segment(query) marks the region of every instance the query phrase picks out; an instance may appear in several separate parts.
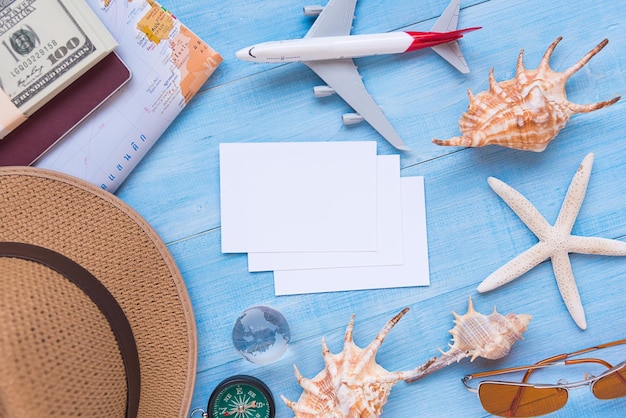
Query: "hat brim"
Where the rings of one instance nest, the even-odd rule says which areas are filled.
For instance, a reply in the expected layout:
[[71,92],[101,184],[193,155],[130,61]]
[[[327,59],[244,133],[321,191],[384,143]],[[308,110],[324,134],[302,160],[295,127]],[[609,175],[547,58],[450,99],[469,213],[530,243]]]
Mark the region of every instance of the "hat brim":
[[112,194],[74,177],[49,170],[31,167],[1,167],[0,172],[0,241],[22,242],[47,248],[62,254],[84,267],[100,281],[116,299],[124,311],[131,325],[138,349],[141,373],[141,391],[138,417],[160,416],[169,417],[184,417],[188,416],[196,376],[197,356],[197,333],[191,302],[181,275],[168,249],[155,231],[136,211]]

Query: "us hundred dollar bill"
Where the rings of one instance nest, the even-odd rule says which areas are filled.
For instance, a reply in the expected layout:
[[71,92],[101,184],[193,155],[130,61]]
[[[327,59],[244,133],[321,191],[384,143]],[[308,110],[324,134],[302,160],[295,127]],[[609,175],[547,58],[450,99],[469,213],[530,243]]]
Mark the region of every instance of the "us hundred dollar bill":
[[115,40],[84,0],[0,0],[0,88],[22,114],[29,116],[81,75],[112,51],[117,44]]

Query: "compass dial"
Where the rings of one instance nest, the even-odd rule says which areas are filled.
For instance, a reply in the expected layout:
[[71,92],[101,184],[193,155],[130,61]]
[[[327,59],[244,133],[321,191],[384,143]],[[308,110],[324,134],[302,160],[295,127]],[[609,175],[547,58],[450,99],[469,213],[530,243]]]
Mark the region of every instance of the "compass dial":
[[271,393],[268,387],[260,380],[251,376],[241,375],[237,375],[226,379],[219,384],[213,392],[209,400],[208,409],[209,413],[212,418],[221,418],[225,417],[240,418],[273,418],[275,415],[275,404]]

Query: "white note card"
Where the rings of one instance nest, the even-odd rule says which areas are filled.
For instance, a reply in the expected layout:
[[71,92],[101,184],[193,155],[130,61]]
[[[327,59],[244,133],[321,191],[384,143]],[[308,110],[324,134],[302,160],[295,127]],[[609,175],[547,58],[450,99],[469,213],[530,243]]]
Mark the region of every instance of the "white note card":
[[395,266],[382,266],[292,270],[280,270],[274,271],[275,295],[284,295],[338,291],[371,289],[429,285],[429,273],[423,177],[401,177],[402,191],[403,254],[403,264]]
[[222,253],[258,252],[375,251],[377,247],[377,168],[376,142],[372,141],[351,142],[233,143],[220,143],[220,180]]
[[398,155],[377,156],[377,251],[331,252],[296,252],[248,253],[248,268],[249,272],[262,271],[302,269],[386,265],[399,265],[403,263],[402,236],[402,221],[400,164]]

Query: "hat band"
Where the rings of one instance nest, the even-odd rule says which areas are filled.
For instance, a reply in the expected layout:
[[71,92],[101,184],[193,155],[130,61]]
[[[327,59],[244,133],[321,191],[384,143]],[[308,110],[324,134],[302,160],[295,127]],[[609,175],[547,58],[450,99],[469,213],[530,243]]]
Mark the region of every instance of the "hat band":
[[25,243],[9,242],[0,242],[0,257],[12,257],[37,262],[50,268],[62,275],[83,291],[98,307],[108,321],[115,336],[123,359],[127,381],[127,418],[136,418],[138,413],[140,389],[140,374],[139,359],[136,342],[129,322],[123,310],[113,296],[101,282],[87,270],[72,260],[61,254],[49,249]]

